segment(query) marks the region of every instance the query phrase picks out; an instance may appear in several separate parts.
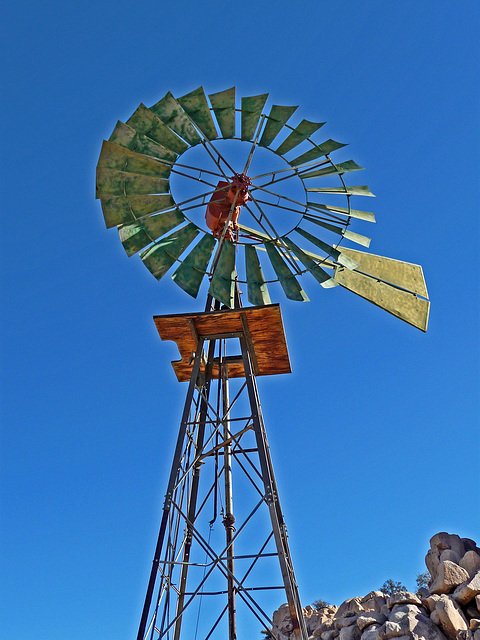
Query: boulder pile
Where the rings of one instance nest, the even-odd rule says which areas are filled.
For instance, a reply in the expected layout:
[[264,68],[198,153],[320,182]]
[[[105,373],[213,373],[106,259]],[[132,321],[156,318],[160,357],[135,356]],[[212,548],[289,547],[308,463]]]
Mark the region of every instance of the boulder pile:
[[[375,590],[365,596],[348,599],[339,606],[329,606],[319,609],[308,606],[303,610],[309,639],[334,640],[388,640],[393,637],[403,640],[480,640],[480,550],[473,540],[442,532],[432,537],[425,561],[431,577],[428,588],[421,588],[417,594],[404,591],[388,595]],[[295,640],[287,603],[280,607],[273,615],[273,629],[269,632],[274,640]]]

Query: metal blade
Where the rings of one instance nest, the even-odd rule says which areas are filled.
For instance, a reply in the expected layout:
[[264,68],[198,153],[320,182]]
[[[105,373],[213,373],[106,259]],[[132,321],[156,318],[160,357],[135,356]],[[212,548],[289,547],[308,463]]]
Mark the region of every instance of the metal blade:
[[383,281],[400,287],[423,297],[428,298],[428,294],[422,268],[421,266],[390,258],[380,256],[348,248],[342,247],[342,252],[354,260],[358,263],[357,270],[372,276]]
[[179,209],[159,214],[134,223],[121,226],[118,230],[121,242],[126,252],[129,257],[133,255],[142,249],[185,221],[185,218]]
[[347,229],[330,224],[310,217],[308,215],[304,215],[304,219],[315,224],[344,237],[349,240],[356,243],[368,248],[371,242],[371,238],[352,232]]
[[264,245],[274,270],[287,298],[298,301],[307,301],[309,300],[306,294],[303,290],[293,274],[273,244],[269,242],[265,242]]
[[293,114],[297,110],[298,106],[291,106],[293,107],[285,106],[273,105],[269,114],[259,143],[261,146],[268,147],[279,133],[283,127]]
[[374,213],[340,207],[327,205],[319,203],[307,202],[307,206],[312,209],[317,210],[321,212],[323,211],[330,212],[335,214],[339,214],[356,218],[371,222],[376,222]]
[[145,265],[155,278],[160,280],[198,234],[199,230],[192,222],[157,242],[154,246],[147,249],[139,255]]
[[171,171],[170,165],[166,165],[155,159],[130,150],[109,141],[104,141],[102,147],[97,166],[110,169],[131,173],[164,178],[168,178]]
[[145,135],[139,133],[130,126],[118,121],[116,126],[109,139],[109,141],[121,146],[145,155],[172,162],[176,162],[177,154],[166,149],[161,145]]
[[213,94],[209,94],[209,98],[222,134],[223,138],[233,138],[235,135],[235,87],[233,87],[224,91]]
[[262,94],[262,95],[247,97],[243,97],[241,103],[241,140],[251,140],[254,138],[256,129],[264,106],[267,100],[269,94]]
[[344,187],[342,186],[330,188],[307,188],[307,192],[327,193],[334,194],[338,194],[359,195],[371,197],[376,197],[369,189],[367,185],[357,186],[348,186]]
[[214,237],[209,234],[205,234],[198,244],[194,248],[186,257],[181,264],[175,271],[172,276],[173,281],[190,295],[196,298],[207,269],[212,253],[215,247],[216,241]]
[[172,208],[175,204],[171,196],[153,195],[132,195],[128,196],[122,195],[101,198],[101,203],[106,226],[108,228],[135,221],[137,218]]
[[193,146],[200,143],[201,139],[197,132],[191,123],[190,119],[172,94],[169,91],[163,98],[150,108],[150,109],[160,120],[174,131],[183,139]]
[[341,143],[337,142],[331,139],[330,139],[319,145],[317,145],[312,149],[293,160],[289,161],[290,164],[294,166],[298,166],[304,163],[306,163],[328,154],[335,150],[343,147],[348,145]]
[[304,174],[301,174],[302,179],[306,179],[328,175],[337,174],[341,174],[345,173],[364,169],[352,160],[347,161],[333,165]]
[[217,265],[213,274],[209,290],[209,292],[214,298],[230,308],[234,306],[235,265],[235,244],[229,241],[224,241],[218,261]]
[[270,304],[271,300],[268,291],[257,253],[254,246],[247,244],[245,248],[246,277],[248,290],[248,299],[251,304],[255,306]]
[[336,271],[334,278],[340,285],[411,325],[425,332],[427,329],[430,303],[426,300],[420,298],[413,294],[355,271],[349,271],[340,267]]
[[289,248],[300,261],[322,286],[329,288],[335,286],[333,278],[327,273],[317,264],[301,249],[287,237],[283,238],[283,239]]
[[179,103],[194,122],[209,140],[217,139],[217,133],[213,119],[211,115],[203,87],[199,87],[199,88],[177,99]]
[[129,194],[136,195],[166,193],[170,191],[168,179],[160,178],[122,171],[97,167],[96,176],[96,198],[102,198],[107,195],[125,195]]
[[158,142],[167,149],[178,154],[183,153],[189,146],[182,140],[150,110],[145,105],[141,104],[127,121],[127,124],[139,132]]
[[316,131],[322,127],[325,123],[315,123],[307,120],[303,120],[290,134],[281,145],[277,148],[275,152],[280,155],[283,155],[300,144]]
[[317,246],[329,256],[333,257],[336,261],[349,269],[354,269],[359,265],[356,261],[324,242],[318,238],[298,227],[294,230],[313,244]]

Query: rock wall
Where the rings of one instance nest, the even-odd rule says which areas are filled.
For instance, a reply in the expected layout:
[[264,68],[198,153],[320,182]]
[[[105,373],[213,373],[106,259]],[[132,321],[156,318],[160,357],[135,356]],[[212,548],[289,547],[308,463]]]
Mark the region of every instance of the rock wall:
[[[472,540],[442,532],[432,537],[425,561],[431,577],[428,589],[422,587],[418,594],[400,592],[389,596],[379,591],[373,591],[362,598],[358,597],[347,600],[338,607],[330,606],[316,610],[309,606],[304,609],[304,613],[309,639],[318,638],[322,640],[387,640],[394,637],[403,640],[480,640],[480,550]],[[271,636],[276,640],[295,640],[287,603],[274,612]]]

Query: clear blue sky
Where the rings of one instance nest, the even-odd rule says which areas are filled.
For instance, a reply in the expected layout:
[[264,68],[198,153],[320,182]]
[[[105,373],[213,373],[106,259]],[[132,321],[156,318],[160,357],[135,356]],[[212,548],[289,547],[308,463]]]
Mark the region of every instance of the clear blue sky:
[[170,90],[178,97],[203,84],[208,94],[236,85],[241,96],[269,92],[276,104],[300,104],[301,117],[324,122],[327,136],[350,144],[347,155],[366,168],[360,184],[368,184],[378,198],[368,206],[376,212],[376,227],[354,229],[373,237],[371,252],[423,264],[432,306],[428,334],[421,333],[344,290],[310,286],[311,303],[292,303],[280,296],[294,373],[260,381],[260,391],[303,603],[320,598],[336,603],[379,587],[389,577],[413,588],[432,534],[443,530],[480,541],[479,454],[479,139],[478,6],[476,2],[355,0],[278,2],[87,2],[17,2],[3,8],[2,120],[3,155],[1,289],[2,548],[1,593],[2,638],[129,640],[136,634],[185,387],[177,382],[169,363],[176,355],[174,346],[159,342],[152,315],[203,309],[203,302],[188,298],[167,278],[158,284],[136,258],[127,259],[114,231],[106,231],[94,190],[95,166],[103,139],[142,102],[150,106]]

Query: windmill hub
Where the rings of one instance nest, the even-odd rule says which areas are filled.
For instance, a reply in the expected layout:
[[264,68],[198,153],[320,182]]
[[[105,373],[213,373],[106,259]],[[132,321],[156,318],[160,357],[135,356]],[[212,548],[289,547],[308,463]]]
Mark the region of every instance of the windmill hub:
[[223,235],[226,226],[225,239],[231,241],[238,241],[238,221],[242,206],[245,205],[249,198],[248,188],[252,183],[250,179],[244,174],[240,174],[236,173],[233,177],[230,182],[224,181],[219,181],[207,207],[205,218],[207,226],[216,238]]

